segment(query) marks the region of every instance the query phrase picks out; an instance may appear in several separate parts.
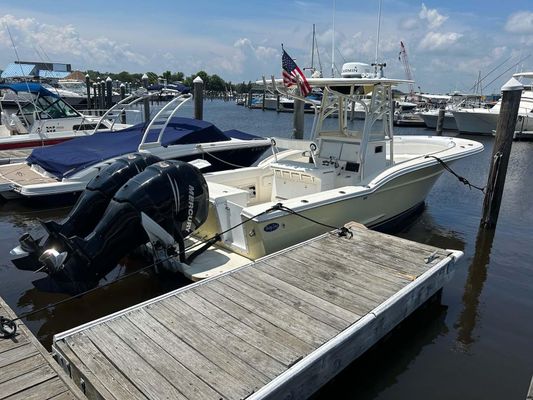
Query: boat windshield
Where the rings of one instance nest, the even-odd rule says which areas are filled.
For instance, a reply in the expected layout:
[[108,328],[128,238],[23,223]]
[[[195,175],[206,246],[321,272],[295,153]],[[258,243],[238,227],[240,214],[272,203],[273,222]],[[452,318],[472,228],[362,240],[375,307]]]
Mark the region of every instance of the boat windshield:
[[64,101],[60,98],[53,96],[43,95],[45,96],[39,96],[32,101],[26,104],[21,108],[24,115],[29,116],[37,115],[39,119],[55,119],[75,117],[81,116],[80,114]]

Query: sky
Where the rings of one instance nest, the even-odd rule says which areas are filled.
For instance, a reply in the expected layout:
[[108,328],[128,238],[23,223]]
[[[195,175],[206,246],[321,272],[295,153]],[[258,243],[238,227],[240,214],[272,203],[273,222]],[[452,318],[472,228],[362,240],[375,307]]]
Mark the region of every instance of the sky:
[[[312,27],[315,23],[319,55],[324,76],[332,76],[332,37],[335,37],[334,62],[337,76],[344,62],[353,61],[371,63],[375,60],[379,0],[246,0],[204,1],[162,0],[149,2],[114,0],[93,0],[85,2],[57,0],[23,1],[0,0],[0,69],[16,59],[13,43],[21,60],[71,63],[73,69],[82,70],[145,72],[181,71],[188,75],[203,70],[233,83],[253,81],[273,75],[280,76],[281,62],[281,43],[301,68],[311,66]],[[457,0],[437,1],[382,0],[382,10],[378,60],[387,63],[385,75],[392,78],[405,78],[406,74],[398,57],[401,40],[405,44],[415,83],[423,92],[446,93],[454,91],[471,92],[477,78],[490,74],[482,81],[483,93],[497,93],[514,72],[533,70],[533,0]],[[314,62],[318,69],[317,56],[315,51]]]

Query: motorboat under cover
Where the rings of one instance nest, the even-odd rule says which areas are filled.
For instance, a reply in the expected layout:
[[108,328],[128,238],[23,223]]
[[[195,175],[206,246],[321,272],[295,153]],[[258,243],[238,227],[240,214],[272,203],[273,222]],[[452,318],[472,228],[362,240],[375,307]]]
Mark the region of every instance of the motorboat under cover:
[[[111,132],[107,131],[97,132],[91,135],[74,139],[52,146],[35,148],[25,162],[31,165],[37,165],[59,179],[70,176],[79,171],[103,161],[131,153],[137,152],[144,134],[145,124],[142,123],[120,131]],[[234,139],[247,140],[262,139],[264,138],[237,130],[222,131],[210,122],[182,117],[173,117],[169,122],[161,139],[161,146],[179,145],[227,141]],[[156,141],[160,130],[151,130],[147,136],[146,142]]]

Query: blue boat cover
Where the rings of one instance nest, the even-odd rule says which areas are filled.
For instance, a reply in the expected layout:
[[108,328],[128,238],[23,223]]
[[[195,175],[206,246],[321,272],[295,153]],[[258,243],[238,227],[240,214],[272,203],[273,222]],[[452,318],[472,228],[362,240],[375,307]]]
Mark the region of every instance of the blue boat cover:
[[24,83],[4,84],[0,84],[0,89],[10,89],[16,93],[21,92],[27,92],[41,95],[42,96],[51,96],[59,99],[58,95],[51,92],[42,86],[41,84],[28,82],[28,83],[22,82]]
[[[54,145],[34,149],[26,161],[30,164],[39,166],[60,179],[67,177],[85,168],[103,161],[138,151],[138,147],[142,139],[145,125],[140,124],[116,132],[104,131],[95,133],[91,135],[77,138]],[[232,138],[247,140],[259,139],[261,137],[234,130],[223,132],[211,123],[184,117],[173,117],[166,128],[162,138],[162,146],[182,144],[205,143],[211,142],[228,141]],[[159,133],[159,130],[151,130],[145,142],[155,142]]]

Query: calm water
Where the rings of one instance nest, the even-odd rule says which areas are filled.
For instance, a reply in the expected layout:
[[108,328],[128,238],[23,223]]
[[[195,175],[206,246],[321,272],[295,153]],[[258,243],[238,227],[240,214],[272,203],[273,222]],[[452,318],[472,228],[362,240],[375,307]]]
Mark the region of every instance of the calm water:
[[[372,399],[524,399],[533,370],[533,243],[533,178],[533,143],[515,142],[513,147],[498,227],[493,235],[479,235],[478,230],[483,194],[463,186],[450,174],[442,175],[428,197],[425,210],[397,235],[409,239],[441,247],[463,250],[466,255],[458,264],[454,279],[443,289],[442,296],[419,310],[396,330],[319,392],[315,397],[320,399],[343,398]],[[79,299],[30,317],[26,323],[45,345],[50,345],[53,334],[148,299],[184,284],[182,279],[164,283],[149,273],[142,273]],[[9,251],[22,233],[29,231],[38,236],[41,231],[37,219],[61,219],[69,209],[39,211],[7,203],[0,207],[0,294],[19,315],[65,298],[63,294],[43,293],[34,288],[32,281],[44,277],[41,273],[18,271],[10,263]],[[216,123],[222,129],[235,128],[267,136],[290,136],[293,115],[269,111],[251,110],[218,101],[205,103],[204,118]],[[485,144],[485,152],[455,164],[455,169],[475,184],[485,186],[493,138],[474,137]],[[109,274],[108,280],[141,267],[130,259]],[[429,134],[426,129],[405,128],[395,131],[400,134]],[[306,115],[306,137],[312,125],[312,115]],[[187,116],[192,115],[191,105],[186,105],[181,114]]]

